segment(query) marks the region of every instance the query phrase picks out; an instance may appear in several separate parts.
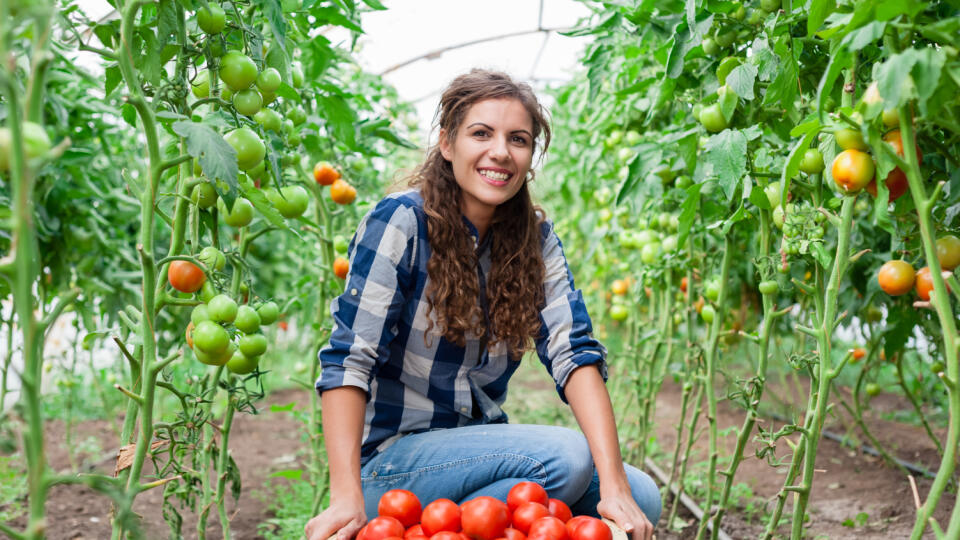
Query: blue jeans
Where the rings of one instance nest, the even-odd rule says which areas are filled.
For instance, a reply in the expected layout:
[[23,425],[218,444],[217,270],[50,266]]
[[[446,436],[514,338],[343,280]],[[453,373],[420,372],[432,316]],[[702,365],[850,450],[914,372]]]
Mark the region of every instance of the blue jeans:
[[[439,498],[446,498],[461,503],[484,494],[505,501],[511,487],[521,481],[532,481],[544,486],[550,497],[560,499],[569,505],[574,515],[590,515],[598,518],[596,507],[600,499],[598,478],[586,439],[580,432],[563,427],[535,425],[489,424],[437,430],[404,436],[365,464],[361,473],[366,512],[370,518],[377,515],[377,504],[382,494],[391,489],[406,489],[416,494],[424,504]],[[652,524],[657,524],[661,511],[661,498],[657,486],[647,474],[632,466],[624,464],[633,497]]]

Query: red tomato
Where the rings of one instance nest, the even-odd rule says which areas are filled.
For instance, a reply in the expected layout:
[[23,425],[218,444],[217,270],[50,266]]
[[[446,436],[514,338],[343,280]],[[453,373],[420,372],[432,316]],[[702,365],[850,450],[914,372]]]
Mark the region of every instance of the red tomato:
[[548,508],[540,503],[531,501],[523,504],[516,509],[513,513],[513,527],[524,534],[528,533],[532,523],[540,518],[550,516],[551,514]]
[[422,528],[422,525],[419,524],[419,515],[418,517],[418,522],[414,525],[409,527],[404,534],[404,538],[408,538],[412,536],[419,535],[425,535]]
[[415,535],[406,536],[405,535],[404,540],[429,540],[430,537],[426,536],[422,534],[413,534]]
[[595,519],[588,516],[581,515],[573,517],[567,521],[565,525],[569,536],[572,538],[574,537],[575,531],[579,526],[585,522],[590,519]]
[[532,538],[536,536],[545,536],[555,540],[568,540],[568,534],[564,522],[557,518],[552,516],[540,518],[532,523],[529,530],[528,538]]
[[405,528],[418,524],[422,510],[421,503],[415,494],[407,490],[399,489],[386,491],[381,497],[378,504],[378,514],[381,516],[388,516],[393,517],[400,521]]
[[448,499],[441,498],[429,503],[424,509],[421,515],[421,524],[424,535],[432,536],[442,531],[448,531],[456,533],[461,530],[461,514],[460,507],[454,502]]
[[429,540],[462,540],[462,536],[459,532],[447,531],[441,531],[436,533],[429,537]]
[[361,532],[357,537],[357,540],[385,540],[391,537],[403,537],[405,529],[401,522],[395,518],[387,516],[378,516],[367,523]]
[[589,517],[577,526],[571,536],[572,540],[612,540],[612,533],[608,525],[599,519]]
[[526,502],[537,502],[547,507],[549,498],[544,488],[539,484],[529,481],[524,481],[518,483],[512,487],[507,496],[507,505],[510,513],[515,512],[517,508]]
[[489,496],[481,496],[464,503],[461,509],[461,516],[462,532],[471,538],[477,540],[492,540],[504,536],[505,530],[510,524],[510,515],[507,505],[501,501]]
[[550,514],[559,519],[565,523],[572,518],[572,513],[568,506],[562,500],[550,498],[549,501],[548,507]]
[[506,540],[525,540],[526,538],[525,534],[514,528],[506,528],[505,531],[504,536]]

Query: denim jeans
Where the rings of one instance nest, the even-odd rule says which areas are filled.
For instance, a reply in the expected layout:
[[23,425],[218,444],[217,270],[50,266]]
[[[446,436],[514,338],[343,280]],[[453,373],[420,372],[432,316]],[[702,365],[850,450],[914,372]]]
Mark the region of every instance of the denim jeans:
[[[569,505],[574,515],[590,515],[598,518],[596,507],[599,500],[599,481],[585,437],[579,431],[553,426],[501,424],[488,424],[430,431],[404,436],[365,464],[361,473],[366,512],[371,519],[377,514],[377,504],[382,494],[391,489],[406,489],[416,494],[424,504],[439,498],[446,498],[461,503],[481,495],[486,495],[505,501],[511,487],[521,481],[532,481],[544,486],[550,497],[560,499]],[[628,464],[624,464],[633,497],[652,524],[656,524],[661,512],[661,498],[657,486],[647,474]]]

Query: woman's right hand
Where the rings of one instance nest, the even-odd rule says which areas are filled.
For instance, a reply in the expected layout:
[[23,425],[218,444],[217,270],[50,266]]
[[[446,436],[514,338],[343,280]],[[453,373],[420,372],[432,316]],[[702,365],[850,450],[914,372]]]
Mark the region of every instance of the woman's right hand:
[[335,535],[335,540],[349,540],[355,537],[367,520],[362,499],[358,503],[354,501],[343,504],[334,503],[310,520],[305,527],[305,535],[307,540],[327,540]]

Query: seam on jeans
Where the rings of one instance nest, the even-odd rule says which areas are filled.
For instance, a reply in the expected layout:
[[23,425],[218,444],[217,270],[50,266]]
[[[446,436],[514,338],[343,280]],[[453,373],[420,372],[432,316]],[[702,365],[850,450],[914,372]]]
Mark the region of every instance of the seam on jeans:
[[545,467],[543,463],[537,460],[525,455],[511,453],[498,453],[446,462],[441,464],[432,465],[401,473],[385,475],[380,474],[379,471],[374,471],[373,474],[361,477],[363,481],[390,481],[421,474],[434,472],[459,466],[495,459],[509,458],[518,461],[526,461],[533,465],[536,469],[536,476],[542,480],[540,483],[542,486],[546,478]]

